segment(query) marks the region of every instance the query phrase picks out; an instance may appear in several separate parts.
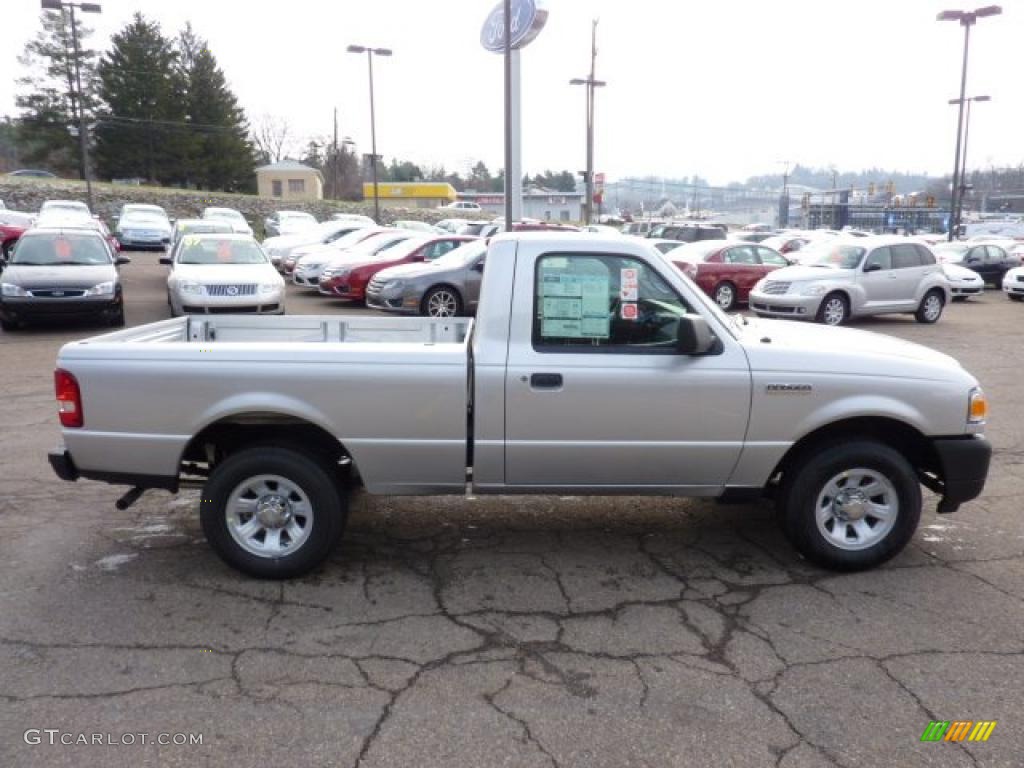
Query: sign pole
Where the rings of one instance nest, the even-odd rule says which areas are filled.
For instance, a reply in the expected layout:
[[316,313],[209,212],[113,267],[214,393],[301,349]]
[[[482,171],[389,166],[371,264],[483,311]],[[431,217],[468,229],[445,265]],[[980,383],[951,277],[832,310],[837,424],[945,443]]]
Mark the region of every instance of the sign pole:
[[511,145],[506,163],[506,200],[511,200],[511,205],[506,207],[506,216],[511,215],[506,221],[521,221],[523,214],[522,181],[522,110],[521,87],[521,51],[515,48],[511,53],[512,66],[510,107],[511,111]]
[[505,178],[504,189],[505,211],[505,229],[509,230],[514,222],[512,197],[513,193],[512,174],[513,160],[513,104],[512,83],[513,79],[512,52],[512,0],[504,0],[503,14],[504,69],[504,120]]

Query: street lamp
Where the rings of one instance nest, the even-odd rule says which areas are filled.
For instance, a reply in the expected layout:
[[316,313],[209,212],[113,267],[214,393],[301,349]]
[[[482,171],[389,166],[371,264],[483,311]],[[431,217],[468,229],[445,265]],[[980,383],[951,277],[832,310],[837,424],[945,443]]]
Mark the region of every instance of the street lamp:
[[393,53],[391,49],[383,48],[374,48],[356,45],[348,45],[347,52],[355,54],[361,54],[366,53],[368,64],[371,123],[371,159],[374,199],[375,221],[380,222],[378,178],[376,141],[375,134],[375,118],[373,72],[373,55],[390,57]]
[[961,143],[964,124],[964,112],[970,28],[976,23],[977,19],[1002,14],[1002,8],[997,5],[989,5],[970,11],[951,10],[943,11],[936,16],[938,21],[957,21],[964,29],[964,45],[957,132],[950,217],[950,223],[948,239],[952,242],[959,223],[957,217],[961,195],[960,164]]
[[80,50],[74,9],[79,8],[83,13],[101,13],[101,5],[94,3],[77,3],[66,0],[41,0],[41,8],[45,10],[54,10],[58,11],[69,10],[71,23],[74,55],[74,63],[76,86],[76,94],[72,97],[78,113],[78,131],[80,147],[80,173],[86,184],[87,197],[89,209],[93,210],[94,206],[88,157],[88,136],[84,113],[84,94],[82,90],[80,70]]
[[[967,191],[966,176],[966,162],[968,143],[971,108],[972,102],[986,102],[991,101],[991,97],[987,95],[971,97],[966,98],[967,105],[966,116],[964,128],[963,143],[960,171],[960,192],[959,203],[955,220],[959,226],[962,215],[963,203],[963,195]],[[947,102],[951,105],[958,105],[962,104],[961,99],[952,99]]]
[[593,158],[594,144],[594,92],[595,88],[607,86],[607,82],[595,79],[596,50],[596,28],[599,21],[595,18],[592,22],[592,50],[590,75],[586,78],[575,78],[570,81],[570,85],[586,85],[586,170],[585,181],[586,195],[584,215],[584,223],[589,225],[592,220],[594,188],[594,162]]

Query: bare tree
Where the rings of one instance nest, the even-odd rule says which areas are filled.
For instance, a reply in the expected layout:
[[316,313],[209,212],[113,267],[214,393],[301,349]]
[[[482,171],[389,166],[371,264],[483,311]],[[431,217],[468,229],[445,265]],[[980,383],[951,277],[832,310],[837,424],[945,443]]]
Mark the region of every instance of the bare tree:
[[278,162],[292,153],[296,139],[286,118],[264,113],[256,121],[252,131],[252,140],[258,155],[263,162],[270,163]]

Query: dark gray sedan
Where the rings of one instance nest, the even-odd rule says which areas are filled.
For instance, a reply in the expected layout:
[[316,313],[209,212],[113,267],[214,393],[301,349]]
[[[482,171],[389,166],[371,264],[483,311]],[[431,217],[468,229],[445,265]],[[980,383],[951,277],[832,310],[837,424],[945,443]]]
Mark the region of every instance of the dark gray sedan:
[[45,318],[96,317],[107,321],[114,326],[123,326],[125,321],[122,288],[117,266],[131,262],[128,258],[116,256],[106,239],[97,231],[90,229],[33,229],[25,233],[18,242],[0,278],[0,326],[5,331],[17,330],[23,322]]
[[487,248],[486,240],[474,240],[431,262],[404,265],[388,268],[377,273],[368,284],[365,303],[369,307],[398,313],[439,317],[465,316],[476,311]]

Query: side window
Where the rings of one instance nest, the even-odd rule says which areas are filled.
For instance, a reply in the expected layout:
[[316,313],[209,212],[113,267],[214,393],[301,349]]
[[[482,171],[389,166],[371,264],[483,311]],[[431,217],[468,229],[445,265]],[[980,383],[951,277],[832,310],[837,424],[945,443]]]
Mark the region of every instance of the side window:
[[1001,263],[1006,257],[1006,253],[998,246],[990,245],[986,246],[988,254],[988,261],[991,263]]
[[726,263],[735,264],[746,264],[751,265],[757,263],[753,250],[750,246],[737,246],[728,250],[725,255],[725,259]]
[[577,351],[631,353],[674,353],[678,318],[693,311],[660,276],[655,270],[641,260],[625,256],[577,254],[551,254],[540,257],[536,264],[533,345],[538,352]]
[[762,264],[776,266],[787,266],[789,263],[782,255],[766,247],[757,247],[757,253]]
[[878,264],[881,270],[889,270],[893,268],[890,248],[886,247],[882,247],[876,249],[869,254],[865,261],[864,265],[865,271],[869,265]]
[[424,257],[427,261],[431,261],[447,253],[455,244],[451,241],[438,241],[429,247],[424,253]]
[[968,250],[964,258],[964,262],[977,264],[984,261],[985,254],[985,250],[983,246],[977,246]]
[[[282,180],[272,180],[272,197],[282,197]],[[277,223],[277,219],[271,219],[276,223]]]
[[934,265],[936,262],[934,254],[927,248],[925,246],[917,245],[916,248],[922,265]]
[[916,248],[911,244],[899,244],[891,247],[892,255],[892,265],[894,269],[899,269],[912,268],[921,266],[921,261]]

